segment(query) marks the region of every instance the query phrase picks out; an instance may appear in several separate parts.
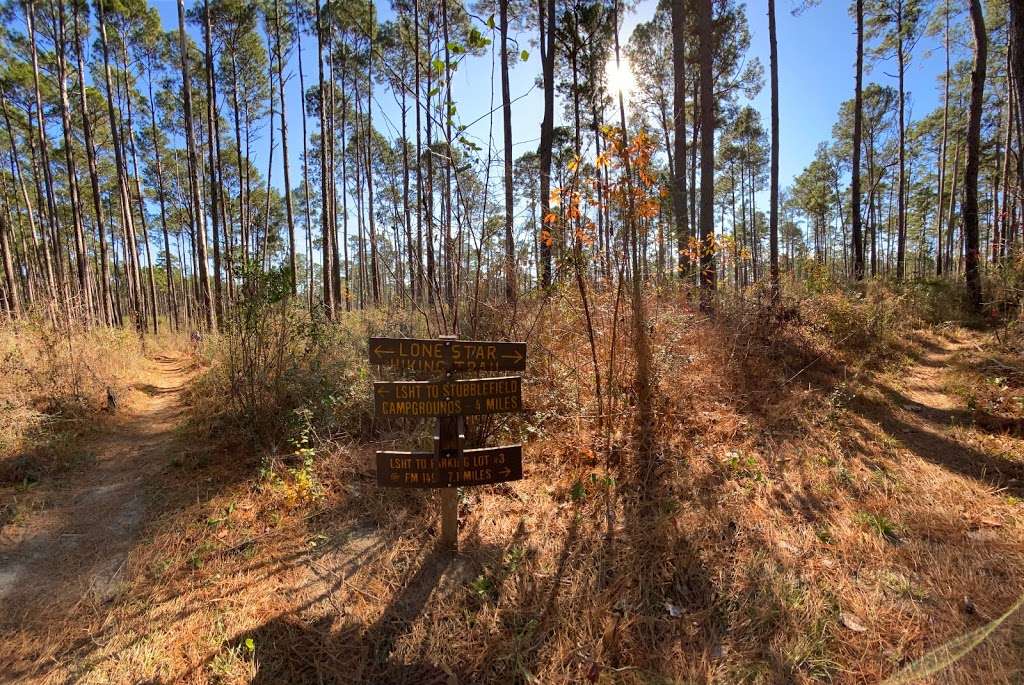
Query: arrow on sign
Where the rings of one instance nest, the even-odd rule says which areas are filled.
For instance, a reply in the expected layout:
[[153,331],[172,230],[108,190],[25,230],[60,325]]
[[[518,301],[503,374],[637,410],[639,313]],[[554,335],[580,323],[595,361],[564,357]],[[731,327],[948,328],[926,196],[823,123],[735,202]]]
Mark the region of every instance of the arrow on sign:
[[384,348],[378,345],[379,346],[374,347],[374,353],[378,355],[388,355],[393,354],[397,351]]
[[517,363],[521,362],[524,358],[524,355],[517,350],[513,350],[513,354],[507,354],[501,355],[501,359],[507,359],[512,360]]

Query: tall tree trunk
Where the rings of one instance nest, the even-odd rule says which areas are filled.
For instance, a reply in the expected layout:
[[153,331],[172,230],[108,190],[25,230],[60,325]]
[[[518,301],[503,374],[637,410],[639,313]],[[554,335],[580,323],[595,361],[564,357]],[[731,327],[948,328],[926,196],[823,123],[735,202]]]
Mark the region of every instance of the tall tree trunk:
[[239,234],[241,252],[240,257],[244,267],[247,263],[249,258],[249,206],[246,194],[247,186],[245,180],[247,173],[247,169],[243,168],[244,161],[242,155],[241,132],[241,110],[239,98],[239,88],[237,60],[237,55],[232,51],[231,58],[232,77],[231,82],[232,112],[236,147],[236,155],[239,190]]
[[330,195],[331,181],[327,160],[327,142],[329,134],[327,130],[327,104],[324,78],[323,47],[325,32],[323,15],[319,0],[316,0],[316,20],[318,44],[318,70],[319,76],[318,87],[320,142],[321,208],[321,220],[323,295],[326,317],[333,318],[335,309],[331,249]]
[[701,156],[700,215],[700,266],[701,304],[704,309],[710,309],[712,293],[716,287],[716,275],[714,248],[714,165],[715,161],[714,144],[715,124],[713,62],[713,35],[712,0],[697,0],[697,23],[699,35]]
[[56,207],[46,134],[46,129],[41,94],[35,26],[35,13],[33,0],[27,0],[26,5],[26,18],[30,40],[35,102],[37,141],[39,145],[45,192],[45,203],[49,236],[43,228],[44,239],[43,246],[47,250],[47,242],[53,251],[47,253],[48,266],[52,264],[54,279],[53,295],[57,308],[66,318],[70,317],[69,306],[69,294],[63,268],[63,260],[61,246],[61,227]]
[[375,217],[372,155],[373,145],[373,122],[372,113],[373,91],[373,43],[372,30],[368,40],[367,81],[366,149],[365,153],[366,169],[366,182],[368,198],[368,217],[370,248],[370,264],[371,290],[374,306],[379,305],[381,296],[378,268],[378,252]]
[[[444,192],[442,199],[445,210],[444,235],[444,277],[446,301],[452,318],[451,331],[456,331],[454,322],[457,318],[457,305],[455,297],[455,272],[459,264],[454,256],[454,244],[452,238],[452,170],[453,164],[451,143],[452,139],[451,130],[453,108],[450,51],[448,0],[441,0],[443,50],[445,67],[444,72],[444,102],[446,106],[445,114],[442,119],[444,123],[445,149],[446,161],[444,166],[445,176]],[[439,109],[442,104],[439,99]]]
[[513,231],[514,200],[513,191],[512,129],[509,72],[508,37],[508,0],[499,0],[500,62],[503,123],[503,134],[505,222],[505,301],[513,302],[516,297],[516,261]]
[[1012,136],[1017,118],[1017,110],[1020,105],[1017,101],[1012,86],[1012,67],[1010,51],[1008,49],[1006,68],[1006,84],[1009,95],[1007,99],[1007,120],[1004,144],[1005,148],[1001,181],[1003,202],[1002,212],[995,217],[993,231],[999,235],[999,239],[992,242],[992,262],[998,262],[1007,252],[1007,242],[1010,226],[1009,217],[1011,213],[1012,202],[1010,190],[1011,160],[1013,156],[1011,149],[1012,143]]
[[158,309],[156,296],[155,279],[146,215],[146,210],[139,176],[137,156],[134,134],[133,113],[128,67],[127,44],[121,43],[124,74],[125,92],[125,101],[127,113],[127,137],[132,160],[135,189],[138,204],[140,221],[148,272],[149,301],[151,306],[151,324],[154,335],[158,332]]
[[966,157],[964,177],[964,199],[963,216],[965,252],[965,280],[969,303],[973,311],[980,312],[982,303],[982,290],[980,269],[978,187],[982,109],[984,105],[984,84],[987,62],[987,37],[981,0],[970,0],[970,13],[974,39],[974,62],[971,77],[971,95],[966,142]]
[[11,252],[9,237],[11,233],[11,228],[8,211],[0,217],[0,258],[2,258],[4,271],[6,300],[10,316],[15,319],[21,316],[21,307],[18,284]]
[[283,75],[282,32],[280,13],[280,0],[274,0],[274,18],[276,35],[275,47],[280,105],[280,129],[282,145],[282,156],[286,213],[289,242],[289,258],[291,289],[293,296],[297,295],[297,277],[296,238],[290,180],[288,148],[287,119],[285,97],[285,88]]
[[[175,330],[180,330],[181,324],[179,307],[173,273],[173,265],[167,224],[164,177],[160,152],[160,141],[158,133],[156,118],[156,104],[153,96],[152,85],[152,63],[148,67],[148,97],[151,120],[151,136],[153,143],[157,181],[157,195],[164,246],[166,286],[167,290],[168,308]],[[99,194],[94,180],[94,193]],[[100,206],[97,199],[96,208]]]
[[[770,48],[770,62],[772,101],[771,108],[771,126],[770,199],[769,241],[770,245],[770,277],[773,300],[778,300],[780,286],[779,271],[778,238],[779,167],[779,109],[778,54],[774,0],[768,0]],[[854,238],[855,249],[859,249],[859,206],[855,211],[858,223]],[[859,165],[859,154],[855,152],[855,167]],[[859,188],[856,198],[859,203]]]
[[[57,77],[59,85],[61,118],[64,139],[65,159],[74,233],[76,265],[79,288],[83,301],[86,324],[91,324],[95,313],[93,301],[81,204],[72,136],[71,110],[66,81],[68,69],[66,51],[65,6],[59,1],[55,10],[58,25],[56,45]],[[82,86],[84,90],[84,72]]]
[[896,277],[898,281],[903,279],[905,275],[906,244],[907,240],[906,220],[906,148],[905,89],[905,52],[903,28],[904,16],[904,0],[897,0],[897,44],[899,116],[898,128],[899,134],[899,147],[898,151],[899,163],[897,198],[897,238]]
[[219,164],[216,141],[218,136],[216,122],[219,115],[217,109],[216,80],[213,64],[212,28],[208,0],[204,0],[203,9],[203,28],[206,95],[206,118],[208,138],[207,153],[209,172],[209,185],[210,207],[213,248],[213,293],[215,310],[219,319],[224,319],[225,308],[222,284],[222,276],[220,246],[220,220],[219,201],[221,197],[218,174]]
[[420,100],[421,90],[419,4],[419,0],[413,0],[414,65],[415,117],[416,136],[415,147],[415,167],[417,194],[417,210],[416,214],[417,228],[417,241],[416,292],[420,302],[424,301],[424,291],[430,291],[430,286],[424,282],[423,261],[424,256],[422,216],[426,205],[421,159],[422,152],[421,129],[421,107]]
[[406,91],[403,87],[401,91],[401,143],[402,147],[403,185],[402,204],[406,246],[406,256],[409,272],[408,276],[410,301],[411,307],[416,301],[417,294],[416,285],[414,255],[412,233],[412,213],[409,199],[410,189],[409,144],[407,128],[408,110]]
[[689,265],[687,186],[686,115],[686,20],[686,4],[684,0],[673,0],[671,4],[671,20],[673,47],[672,52],[674,84],[673,95],[674,157],[674,176],[672,190],[679,278],[684,279],[689,269]]
[[555,0],[538,0],[541,58],[542,62],[544,97],[544,110],[540,135],[540,193],[542,225],[540,243],[541,277],[541,286],[546,289],[552,285],[552,249],[553,237],[549,229],[545,228],[549,223],[552,155],[554,119],[554,77],[556,9]]
[[[268,62],[268,95],[269,107],[268,120],[269,138],[266,182],[264,208],[263,235],[260,263],[262,270],[269,270],[270,242],[270,213],[271,205],[270,201],[272,189],[272,174],[274,166],[274,154],[275,150],[274,137],[275,102],[274,91],[274,79],[275,75],[274,60],[272,57]],[[272,37],[267,33],[267,51],[269,55],[273,55]]]
[[856,0],[857,44],[855,84],[855,96],[851,183],[852,197],[852,232],[853,276],[856,281],[863,280],[865,270],[861,207],[861,157],[863,118],[864,4],[864,0]]
[[185,23],[184,0],[178,0],[179,44],[183,85],[184,123],[186,129],[189,181],[196,237],[195,242],[197,250],[198,272],[200,295],[204,309],[206,328],[211,331],[217,330],[217,321],[208,273],[206,235],[205,212],[202,200],[202,191],[199,179],[199,164],[193,124],[193,116],[188,51],[188,43],[186,39]]
[[302,125],[302,165],[304,200],[304,214],[306,241],[306,259],[308,308],[312,311],[313,307],[313,259],[311,225],[312,218],[309,181],[307,115],[306,110],[304,76],[302,56],[302,31],[297,21],[296,23],[297,56],[301,97],[300,98],[300,105]]
[[[109,272],[104,214],[100,194],[95,145],[92,130],[92,122],[89,114],[85,86],[79,86],[79,107],[83,125],[83,133],[93,201],[99,243],[100,281],[100,306],[104,323],[109,326],[113,324],[113,316],[111,296],[109,285]],[[77,69],[84,85],[85,71],[83,42],[79,16],[79,3],[74,3],[73,21]]]
[[938,184],[936,220],[936,235],[937,239],[936,258],[936,275],[940,277],[943,273],[943,230],[945,193],[948,129],[950,69],[949,20],[949,0],[944,0],[944,40],[945,62],[943,94],[943,113],[942,134],[939,159]]
[[[335,56],[333,41],[333,28],[328,24],[327,49],[329,72],[329,84],[330,96],[328,112],[328,164],[330,221],[333,300],[336,306],[342,299],[341,261],[339,253],[336,178],[336,160],[335,129],[336,115],[338,108],[336,99]],[[345,74],[343,69],[342,78],[342,98],[344,102],[344,82]],[[348,298],[347,291],[349,284],[346,276],[344,297]],[[341,157],[345,158],[344,142],[341,147]],[[327,2],[328,16],[330,16],[330,2]],[[346,107],[342,107],[343,113]],[[342,126],[344,129],[344,117]]]
[[[954,162],[949,204],[947,210],[946,250],[945,257],[945,272],[956,271],[956,265],[953,260],[953,253],[955,225],[954,221],[957,202],[957,192],[959,177],[959,169],[961,149],[961,136],[958,130],[954,145]],[[958,110],[960,103],[958,101]]]
[[[122,219],[122,227],[126,242],[126,250],[134,253],[134,223],[126,163],[122,147],[117,115],[114,106],[114,90],[109,57],[109,45],[106,28],[106,20],[102,2],[98,4],[100,36],[104,63],[104,74],[109,124],[112,134],[112,145],[114,149],[119,196]],[[142,293],[138,273],[133,269],[134,259],[130,259],[124,266],[128,282],[129,301],[137,328],[141,331],[145,328],[142,316],[141,297]]]

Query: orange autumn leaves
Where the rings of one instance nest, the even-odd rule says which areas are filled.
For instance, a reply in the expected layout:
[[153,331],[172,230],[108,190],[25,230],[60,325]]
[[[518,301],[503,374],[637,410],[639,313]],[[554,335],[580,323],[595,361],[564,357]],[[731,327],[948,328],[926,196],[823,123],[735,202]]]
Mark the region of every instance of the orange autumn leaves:
[[[666,210],[671,211],[669,180],[664,173],[653,166],[653,158],[658,148],[656,141],[644,131],[637,132],[624,144],[621,128],[606,124],[600,128],[603,151],[590,163],[577,156],[566,164],[567,175],[564,185],[551,189],[550,210],[543,218],[539,240],[551,247],[559,236],[574,237],[580,245],[589,246],[597,240],[597,225],[592,217],[601,212],[618,213],[625,216],[634,211],[638,233],[643,235],[650,229],[653,221]],[[693,237],[680,257],[695,260],[700,258],[701,243]],[[714,252],[720,246],[713,244],[708,247]]]

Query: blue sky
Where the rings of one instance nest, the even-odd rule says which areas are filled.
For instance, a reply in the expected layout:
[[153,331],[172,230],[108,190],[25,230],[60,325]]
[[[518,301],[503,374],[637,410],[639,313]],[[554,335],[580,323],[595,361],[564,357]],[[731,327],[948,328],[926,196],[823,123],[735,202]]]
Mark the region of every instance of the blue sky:
[[[854,24],[847,12],[847,0],[823,0],[821,5],[794,17],[791,10],[797,6],[796,0],[777,0],[780,70],[780,175],[783,188],[812,160],[817,143],[828,140],[841,102],[853,96],[855,44]],[[537,144],[544,98],[534,82],[540,71],[539,53],[531,44],[532,34],[518,35],[520,47],[530,51],[529,61],[516,64],[511,79],[513,119],[514,154],[518,156]],[[467,58],[455,76],[453,88],[461,120],[466,123],[484,117],[469,130],[482,145],[486,145],[491,93],[492,58],[489,52],[482,56]],[[917,45],[905,79],[909,95],[907,111],[910,119],[920,118],[942,102],[937,80],[944,65],[940,47],[932,38],[923,38]],[[750,104],[761,111],[766,127],[769,119],[768,46],[766,2],[753,2],[746,4],[752,39],[748,58],[757,57],[765,67],[765,88]],[[295,54],[289,66],[294,74],[285,91],[289,109],[290,160],[292,179],[300,178],[299,90]],[[395,136],[400,115],[390,92],[380,88],[375,89],[375,126]],[[625,44],[635,25],[652,17],[657,0],[642,0],[625,19],[620,41]],[[871,65],[864,79],[894,85],[895,64],[883,62]],[[159,9],[166,30],[177,27],[176,3],[171,0],[159,0],[153,4]],[[304,36],[304,65],[308,84],[315,75],[315,39]],[[495,156],[500,155],[500,112],[494,113]],[[266,140],[257,148],[259,168],[265,168]],[[378,3],[382,19],[391,16],[390,6]],[[280,166],[275,163],[274,182],[279,186],[282,178]],[[500,80],[494,79],[495,98],[500,102]],[[315,131],[316,121],[309,121],[310,131]],[[201,45],[201,36],[193,31],[193,36]],[[561,107],[556,105],[556,118],[561,116]]]

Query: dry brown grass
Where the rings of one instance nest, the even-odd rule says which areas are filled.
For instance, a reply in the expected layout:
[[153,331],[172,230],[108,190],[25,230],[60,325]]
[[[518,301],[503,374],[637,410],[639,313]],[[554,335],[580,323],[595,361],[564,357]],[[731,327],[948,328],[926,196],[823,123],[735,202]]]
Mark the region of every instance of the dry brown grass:
[[25,319],[0,325],[0,406],[4,407],[0,424],[0,485],[36,480],[55,470],[70,466],[74,459],[74,443],[103,425],[107,411],[107,389],[113,393],[118,404],[130,405],[134,385],[145,381],[144,356],[180,346],[180,340],[169,332],[157,338],[150,337],[144,342],[132,331],[101,328],[67,331],[55,330],[41,320]]
[[[523,439],[526,480],[466,491],[461,501],[462,553],[454,559],[435,549],[437,508],[430,494],[376,488],[372,471],[372,450],[421,433],[385,426],[376,445],[343,437],[313,444],[317,456],[278,449],[273,459],[250,449],[205,446],[219,423],[201,424],[182,437],[181,462],[161,476],[162,503],[127,562],[124,585],[108,605],[78,605],[63,624],[23,625],[3,636],[12,656],[7,672],[33,681],[130,682],[702,682],[743,683],[876,682],[932,647],[998,616],[1024,589],[1024,531],[1019,474],[1024,447],[1019,437],[974,424],[956,406],[929,408],[933,389],[972,363],[970,349],[990,350],[991,339],[964,329],[918,327],[905,304],[876,294],[857,301],[835,293],[794,303],[782,324],[751,302],[725,302],[715,320],[697,313],[685,295],[667,291],[649,303],[656,388],[655,455],[649,463],[636,463],[627,311],[619,311],[615,365],[609,364],[615,293],[594,296],[603,381],[614,368],[606,425],[611,452],[595,415],[591,362],[581,314],[569,290],[524,311],[517,334],[530,343],[525,415],[476,425],[491,443]],[[937,680],[945,683],[1016,682],[1024,669],[1024,654],[1013,630],[1003,629]],[[917,390],[908,381],[912,368],[922,370]]]

